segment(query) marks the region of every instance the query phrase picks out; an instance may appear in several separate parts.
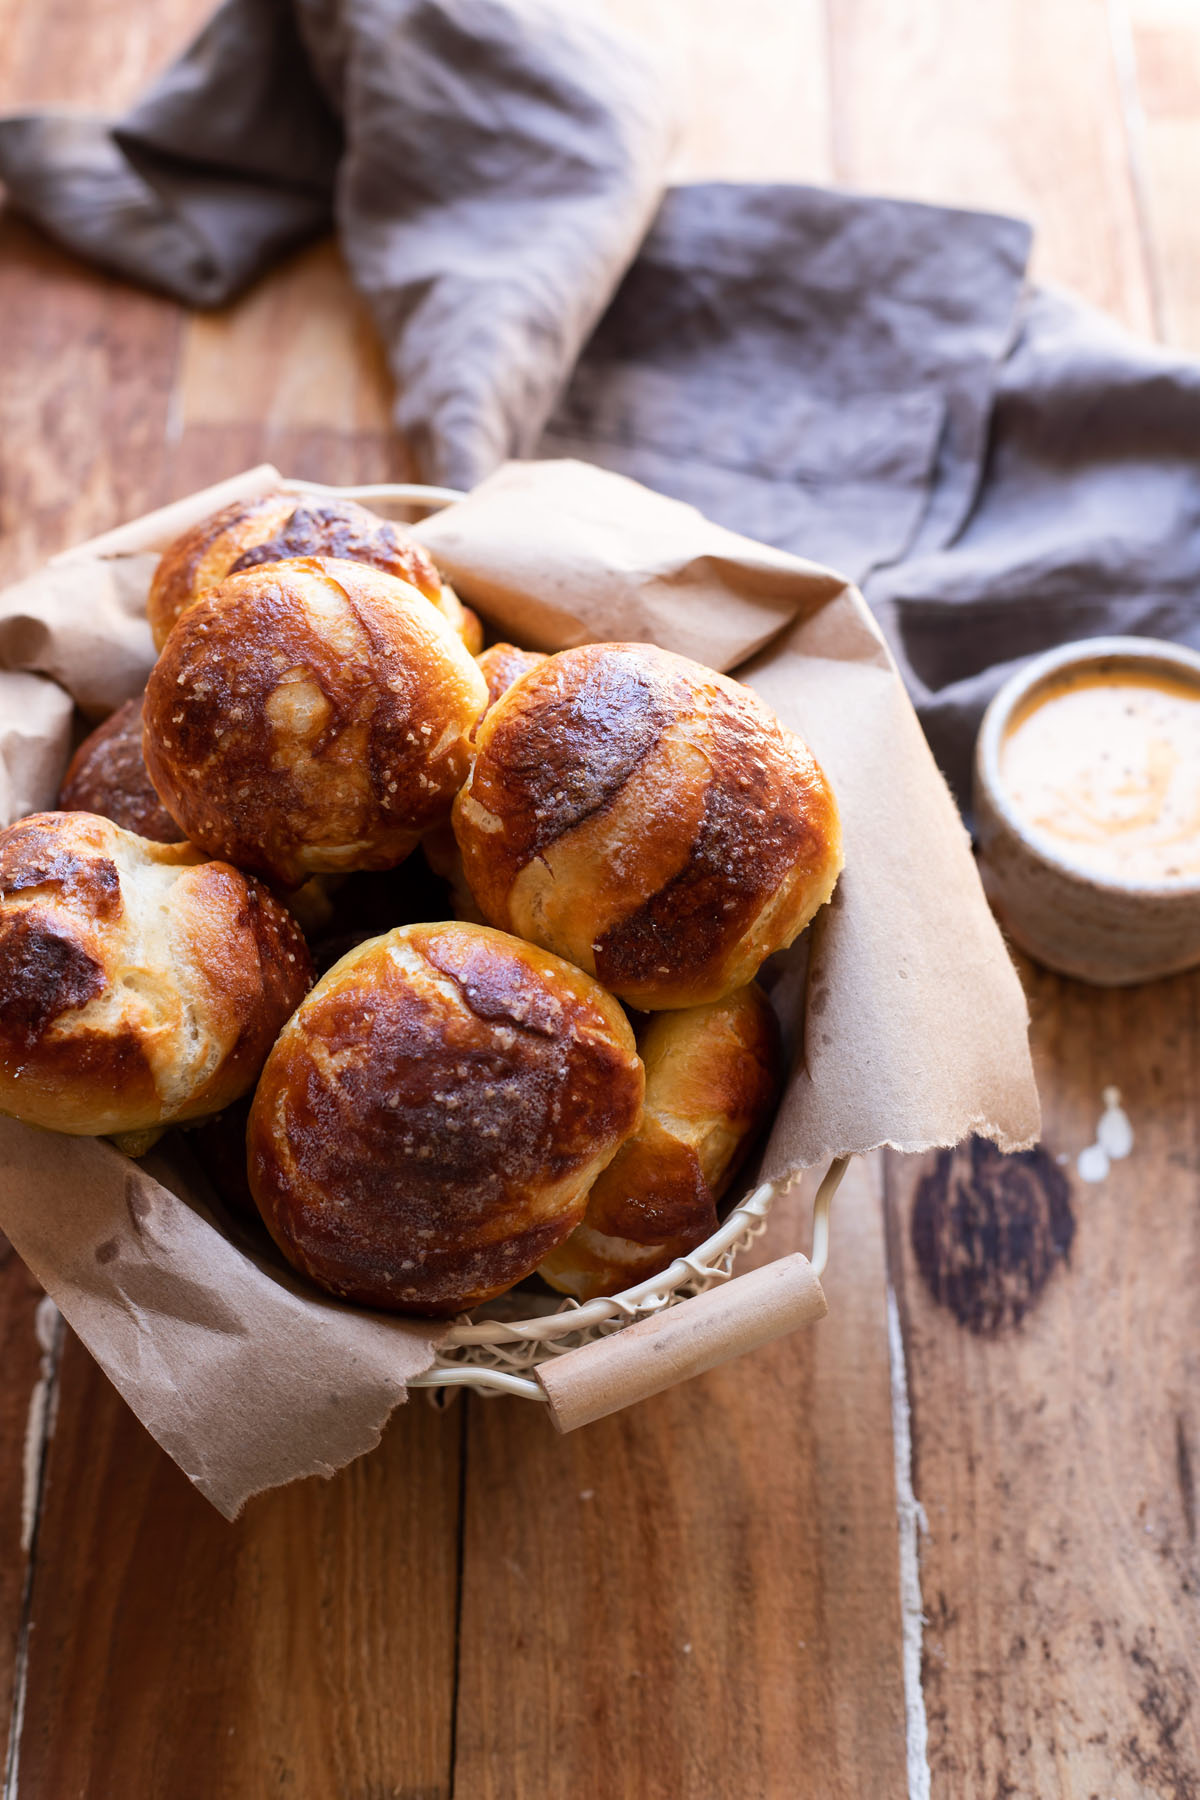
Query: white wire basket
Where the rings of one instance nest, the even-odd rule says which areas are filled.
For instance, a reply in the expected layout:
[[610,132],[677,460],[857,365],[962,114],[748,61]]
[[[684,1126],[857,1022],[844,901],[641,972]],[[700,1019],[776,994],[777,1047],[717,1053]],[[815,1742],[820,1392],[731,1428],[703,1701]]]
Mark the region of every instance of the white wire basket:
[[[730,1280],[738,1254],[764,1232],[772,1204],[783,1190],[768,1182],[758,1187],[729,1213],[716,1232],[685,1257],[678,1258],[657,1275],[612,1297],[556,1303],[553,1311],[522,1319],[468,1318],[455,1323],[440,1348],[435,1365],[409,1385],[436,1388],[468,1386],[486,1393],[507,1393],[542,1402],[549,1396],[531,1371],[536,1367]],[[814,1199],[813,1244],[809,1264],[819,1279],[828,1260],[830,1206],[849,1160],[840,1157],[830,1164]]]
[[[815,1194],[811,1257],[784,1256],[767,1266],[782,1279],[762,1281],[763,1270],[734,1283],[723,1307],[714,1291],[730,1284],[737,1255],[764,1232],[772,1205],[791,1184],[763,1183],[732,1207],[711,1237],[656,1275],[614,1296],[581,1302],[519,1289],[454,1322],[442,1340],[433,1365],[408,1383],[439,1393],[467,1386],[487,1395],[509,1394],[549,1404],[553,1420],[562,1430],[616,1408],[607,1397],[580,1412],[577,1393],[569,1397],[566,1356],[635,1328],[654,1333],[656,1341],[624,1339],[629,1367],[604,1375],[622,1404],[670,1385],[820,1315],[825,1305],[819,1282],[828,1258],[830,1204],[850,1159],[834,1158]],[[359,501],[386,517],[426,516],[466,497],[459,490],[416,484],[391,483],[341,487],[283,477],[268,465],[164,508],[140,521],[142,540],[167,546],[183,528],[247,490],[247,480],[261,479],[262,489]],[[123,553],[128,532],[121,528],[61,553],[54,561]],[[672,1343],[651,1323],[688,1300],[696,1301],[685,1327],[683,1314],[672,1314]],[[558,1379],[545,1385],[539,1377],[557,1364]]]
[[[687,1256],[676,1259],[660,1273],[615,1295],[582,1303],[547,1296],[542,1309],[526,1317],[504,1315],[538,1298],[518,1292],[454,1323],[439,1348],[435,1364],[409,1385],[440,1391],[464,1386],[488,1395],[509,1394],[544,1403],[549,1395],[534,1374],[535,1368],[731,1280],[737,1255],[764,1232],[772,1205],[787,1187],[764,1182],[731,1209],[715,1232]],[[465,497],[459,490],[414,484],[379,484],[338,488],[286,478],[281,485],[289,491],[356,500],[385,516],[435,512]],[[832,1161],[814,1197],[811,1269],[818,1280],[829,1258],[829,1207],[850,1159],[842,1157]]]

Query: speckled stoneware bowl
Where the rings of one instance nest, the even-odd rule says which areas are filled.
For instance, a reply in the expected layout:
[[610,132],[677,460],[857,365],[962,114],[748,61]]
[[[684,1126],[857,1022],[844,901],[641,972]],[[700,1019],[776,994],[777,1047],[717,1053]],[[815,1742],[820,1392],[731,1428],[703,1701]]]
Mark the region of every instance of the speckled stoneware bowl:
[[1001,776],[1001,750],[1017,710],[1065,674],[1130,672],[1184,680],[1200,688],[1200,654],[1163,641],[1133,637],[1105,637],[1068,644],[1037,658],[1003,684],[986,711],[976,745],[974,803],[981,872],[989,899],[1012,942],[1046,967],[1100,985],[1129,985],[1180,972],[1200,962],[1200,881],[1187,877],[1140,884],[1074,867],[1067,853],[1057,854],[1041,839],[1032,842],[1027,822],[1012,807]]

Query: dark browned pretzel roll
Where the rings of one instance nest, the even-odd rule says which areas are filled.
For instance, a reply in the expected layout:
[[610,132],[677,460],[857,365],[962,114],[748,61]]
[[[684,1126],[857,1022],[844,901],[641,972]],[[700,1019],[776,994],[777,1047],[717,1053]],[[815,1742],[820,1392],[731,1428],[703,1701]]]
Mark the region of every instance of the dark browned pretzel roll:
[[192,604],[229,575],[260,564],[299,557],[328,556],[364,562],[409,583],[439,608],[473,655],[482,647],[482,629],[476,615],[461,604],[420,543],[401,527],[383,519],[355,502],[336,498],[304,499],[293,494],[279,492],[234,502],[187,530],[163,555],[151,585],[147,609],[156,648],[161,650],[175,621]]
[[312,965],[296,921],[256,882],[224,863],[210,862],[188,844],[163,845],[141,838],[94,814],[58,812],[33,815],[0,832],[0,1110],[34,1124],[79,1136],[131,1132],[215,1112],[252,1087],[272,1041],[309,986]]
[[809,751],[749,689],[691,661],[647,644],[596,644],[560,652],[526,675],[494,704],[478,729],[472,774],[455,803],[453,820],[468,882],[486,919],[577,963],[629,1004],[644,1011],[691,1006],[729,993],[753,978],[766,956],[790,944],[832,892],[842,862],[840,824],[832,791]]
[[286,1027],[266,1063],[251,1111],[248,1135],[249,1182],[267,1227],[291,1263],[322,1286],[352,1301],[430,1315],[451,1314],[505,1291],[533,1269],[579,1222],[591,1182],[639,1123],[644,1080],[631,1029],[619,1005],[581,970],[483,925],[412,924],[359,946],[328,971]]
[[539,1272],[551,1286],[580,1300],[616,1293],[655,1274],[702,1243],[718,1226],[716,1206],[776,1102],[782,1072],[778,1024],[762,989],[752,983],[721,1000],[690,1009],[653,1015],[639,1034],[638,1043],[647,1076],[643,1122],[599,1176],[589,1193],[583,1223],[540,1264]]
[[178,843],[185,835],[167,811],[150,781],[142,753],[143,696],[127,701],[80,744],[67,769],[58,798],[60,810],[91,812],[108,818],[126,830],[156,842]]
[[387,868],[403,860],[425,830],[444,818],[468,768],[471,733],[487,698],[486,684],[472,656],[436,610],[410,586],[366,564],[316,558],[269,564],[232,576],[190,607],[173,629],[148,683],[144,713],[144,753],[152,782],[193,843],[285,885],[299,885],[312,873]]

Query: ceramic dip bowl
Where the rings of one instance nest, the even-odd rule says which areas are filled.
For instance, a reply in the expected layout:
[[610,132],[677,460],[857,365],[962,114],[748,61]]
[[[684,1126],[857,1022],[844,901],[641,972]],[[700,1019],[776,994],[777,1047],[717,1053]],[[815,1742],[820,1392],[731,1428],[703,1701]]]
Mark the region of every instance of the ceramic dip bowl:
[[1163,640],[1110,636],[1066,645],[1037,658],[1004,683],[985,714],[976,746],[974,802],[981,871],[988,897],[1012,941],[1037,961],[1055,970],[1101,985],[1128,985],[1175,973],[1200,962],[1200,655]]

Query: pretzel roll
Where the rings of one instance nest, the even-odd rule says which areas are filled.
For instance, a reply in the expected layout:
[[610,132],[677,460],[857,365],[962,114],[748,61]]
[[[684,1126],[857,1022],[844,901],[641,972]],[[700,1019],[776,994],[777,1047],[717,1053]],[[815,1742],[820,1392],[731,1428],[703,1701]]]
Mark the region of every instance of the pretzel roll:
[[432,873],[448,885],[450,892],[450,906],[456,920],[486,924],[466,880],[461,855],[449,820],[424,836],[421,845],[425,860]]
[[487,684],[490,705],[494,705],[523,675],[548,660],[544,653],[526,650],[506,642],[496,642],[476,657]]
[[483,627],[478,615],[470,608],[463,604],[453,588],[443,581],[440,586],[439,593],[435,602],[472,656],[479,656],[483,649],[484,634]]
[[184,834],[163,805],[150,780],[142,754],[143,696],[127,701],[79,745],[67,769],[58,798],[60,810],[96,813],[144,838],[163,843],[180,842]]
[[478,729],[473,772],[454,805],[454,828],[469,884],[486,919],[577,963],[629,1004],[644,1011],[687,1007],[726,995],[753,978],[766,956],[790,944],[832,892],[842,862],[840,824],[832,792],[807,747],[747,688],[682,657],[647,644],[596,644],[563,651],[528,673],[494,704]]
[[655,1274],[702,1243],[718,1227],[717,1204],[776,1103],[782,1074],[778,1023],[762,990],[754,983],[719,1001],[651,1017],[637,1039],[647,1075],[643,1123],[599,1176],[588,1194],[584,1219],[567,1240],[545,1258],[538,1271],[551,1286],[580,1300],[616,1293]]
[[134,1132],[215,1112],[252,1087],[272,1042],[309,985],[311,969],[302,934],[290,915],[260,885],[224,863],[206,861],[190,844],[161,845],[136,836],[95,814],[58,812],[33,815],[0,832],[0,1109],[30,1123],[77,1135]]
[[[423,837],[422,848],[430,869],[450,886],[453,911],[456,919],[481,923],[485,922],[465,877],[462,857],[449,818]],[[490,707],[525,673],[546,660],[544,653],[526,651],[510,644],[501,642],[493,645],[476,658],[487,683]]]
[[409,583],[441,610],[473,655],[482,647],[482,629],[477,618],[445,583],[425,549],[407,531],[352,501],[337,498],[302,500],[294,494],[278,493],[236,501],[189,529],[165,551],[151,585],[146,607],[156,648],[161,650],[174,623],[184,611],[227,576],[264,563],[300,557],[329,556],[367,563]]
[[231,577],[189,608],[175,626],[149,680],[144,711],[144,751],[151,780],[194,844],[285,885],[299,885],[312,873],[393,867],[409,853],[422,832],[445,817],[468,768],[471,732],[486,701],[485,678],[443,618],[411,586],[367,565],[329,558],[268,564]]
[[357,947],[329,970],[284,1030],[266,1064],[251,1111],[247,1141],[250,1186],[268,1229],[292,1264],[332,1293],[373,1306],[432,1315],[451,1314],[505,1291],[533,1269],[580,1221],[589,1185],[638,1124],[644,1080],[629,1023],[613,998],[573,966],[483,925],[413,924]]

